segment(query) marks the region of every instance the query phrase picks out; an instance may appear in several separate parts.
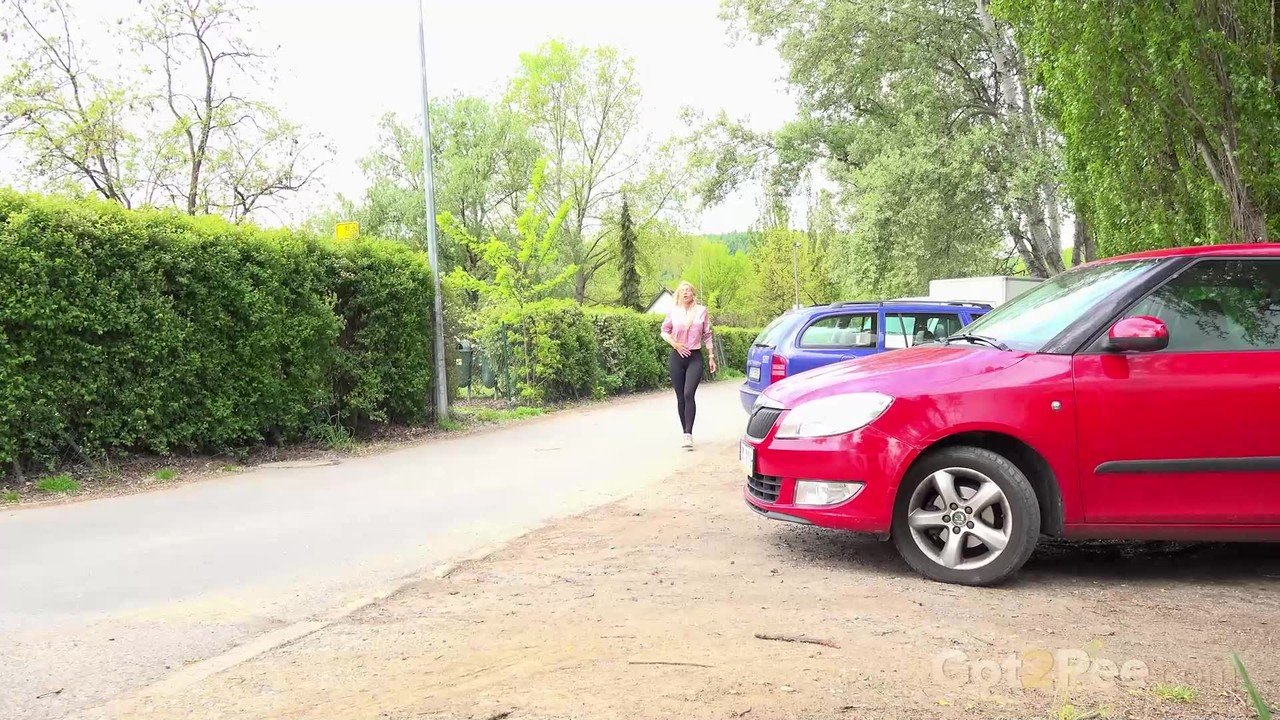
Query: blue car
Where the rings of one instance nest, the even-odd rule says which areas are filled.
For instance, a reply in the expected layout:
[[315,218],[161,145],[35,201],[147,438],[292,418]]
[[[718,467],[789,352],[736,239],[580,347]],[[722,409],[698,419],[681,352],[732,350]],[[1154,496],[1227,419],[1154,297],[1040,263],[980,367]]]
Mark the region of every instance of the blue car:
[[789,311],[771,322],[756,339],[750,349],[746,371],[748,379],[740,388],[742,406],[749,412],[759,394],[770,385],[785,377],[834,363],[942,339],[955,333],[991,309],[989,304],[929,301],[886,301],[882,302],[846,302],[815,306]]

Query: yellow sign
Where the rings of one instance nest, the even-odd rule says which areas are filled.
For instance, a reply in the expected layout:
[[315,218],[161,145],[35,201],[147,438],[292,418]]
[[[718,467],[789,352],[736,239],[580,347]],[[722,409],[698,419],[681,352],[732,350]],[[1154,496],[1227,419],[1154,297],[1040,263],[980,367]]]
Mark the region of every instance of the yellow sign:
[[358,222],[342,222],[336,224],[335,235],[338,240],[350,240],[357,239],[360,234]]

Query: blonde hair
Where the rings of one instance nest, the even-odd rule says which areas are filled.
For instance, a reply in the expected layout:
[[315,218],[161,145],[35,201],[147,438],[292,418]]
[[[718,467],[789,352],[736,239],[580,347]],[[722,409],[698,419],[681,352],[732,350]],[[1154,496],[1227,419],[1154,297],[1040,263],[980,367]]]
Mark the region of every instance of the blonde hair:
[[[675,302],[677,306],[688,308],[696,304],[698,292],[696,287],[690,282],[686,281],[682,281],[675,290]],[[693,299],[688,306],[684,305],[681,300],[682,293],[685,288],[688,288],[693,291],[694,298]]]

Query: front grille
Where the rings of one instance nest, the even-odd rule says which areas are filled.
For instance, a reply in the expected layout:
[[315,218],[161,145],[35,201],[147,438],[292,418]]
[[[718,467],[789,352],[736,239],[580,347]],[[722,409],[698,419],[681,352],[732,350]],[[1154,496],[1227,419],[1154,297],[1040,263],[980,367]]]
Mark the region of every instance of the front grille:
[[751,495],[766,502],[773,503],[777,502],[781,488],[781,479],[776,477],[754,474],[748,477],[748,489]]
[[750,417],[746,432],[749,437],[756,439],[761,439],[765,438],[783,412],[781,409],[769,407],[760,407],[755,410],[754,414]]

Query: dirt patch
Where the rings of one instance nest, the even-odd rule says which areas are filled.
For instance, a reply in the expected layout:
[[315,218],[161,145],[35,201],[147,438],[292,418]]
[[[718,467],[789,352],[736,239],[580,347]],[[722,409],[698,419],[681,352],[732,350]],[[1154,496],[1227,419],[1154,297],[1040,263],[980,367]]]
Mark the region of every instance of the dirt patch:
[[1280,694],[1280,669],[1274,651],[1280,619],[1280,549],[1251,545],[1045,545],[1014,583],[991,590],[933,584],[913,574],[888,545],[844,534],[765,521],[743,507],[734,453],[717,451],[696,475],[671,478],[657,489],[533,533],[485,560],[464,565],[445,578],[421,583],[308,638],[215,676],[180,697],[149,701],[131,717],[248,718],[918,718],[1252,718],[1227,659],[1240,652],[1263,694]]

